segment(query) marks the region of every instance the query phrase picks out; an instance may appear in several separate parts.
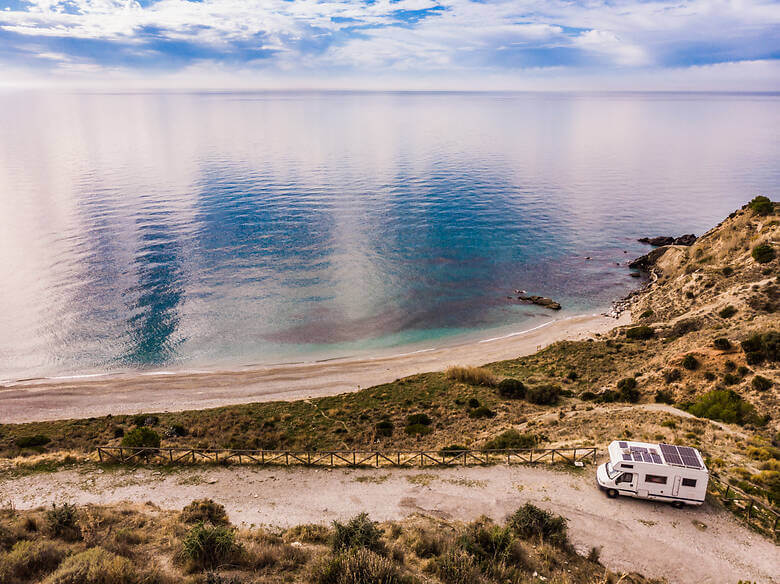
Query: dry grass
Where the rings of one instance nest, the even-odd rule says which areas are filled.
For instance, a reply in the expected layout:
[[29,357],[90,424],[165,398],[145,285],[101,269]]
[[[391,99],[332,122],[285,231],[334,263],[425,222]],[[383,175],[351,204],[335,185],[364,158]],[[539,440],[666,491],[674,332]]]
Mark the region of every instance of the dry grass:
[[483,367],[461,366],[451,366],[445,370],[445,375],[448,379],[459,382],[477,386],[494,387],[498,384],[498,380],[494,373],[488,369]]

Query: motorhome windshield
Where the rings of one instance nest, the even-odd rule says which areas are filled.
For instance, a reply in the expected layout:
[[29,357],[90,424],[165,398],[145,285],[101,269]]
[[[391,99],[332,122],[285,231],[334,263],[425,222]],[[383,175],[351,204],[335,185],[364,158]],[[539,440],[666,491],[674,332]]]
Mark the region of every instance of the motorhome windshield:
[[605,467],[609,478],[614,479],[620,472],[613,469],[611,463],[607,462]]

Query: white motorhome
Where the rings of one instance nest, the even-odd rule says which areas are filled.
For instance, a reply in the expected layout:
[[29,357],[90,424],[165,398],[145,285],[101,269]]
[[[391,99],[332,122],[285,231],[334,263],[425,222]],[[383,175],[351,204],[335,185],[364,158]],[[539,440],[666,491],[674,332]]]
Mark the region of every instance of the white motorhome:
[[605,491],[608,497],[628,496],[637,498],[667,501],[678,507],[685,505],[699,505],[703,503],[706,495],[709,476],[709,472],[698,450],[690,447],[629,441],[613,441],[608,448],[610,460],[597,468],[597,481],[600,488]]

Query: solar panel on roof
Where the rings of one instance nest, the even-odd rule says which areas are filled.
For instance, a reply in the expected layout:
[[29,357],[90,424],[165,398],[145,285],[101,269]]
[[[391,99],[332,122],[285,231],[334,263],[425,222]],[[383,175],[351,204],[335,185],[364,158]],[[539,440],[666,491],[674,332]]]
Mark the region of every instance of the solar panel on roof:
[[665,444],[660,444],[659,446],[665,460],[669,464],[680,465],[684,464],[681,457],[676,446]]
[[695,468],[702,468],[695,450],[690,447],[678,446],[677,449],[685,466]]
[[619,447],[622,448],[627,448],[627,442],[623,441],[620,441],[619,443]]
[[652,461],[653,463],[658,464],[662,464],[662,460],[660,456],[656,453],[651,453]]
[[622,457],[624,461],[628,461],[632,460],[632,458],[630,454],[623,454]]

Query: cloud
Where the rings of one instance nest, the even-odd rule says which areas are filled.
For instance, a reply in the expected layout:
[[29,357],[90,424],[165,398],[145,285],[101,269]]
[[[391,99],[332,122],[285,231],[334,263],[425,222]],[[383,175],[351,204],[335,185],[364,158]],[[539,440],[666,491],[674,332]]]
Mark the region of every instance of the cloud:
[[724,63],[780,60],[780,4],[767,0],[611,0],[481,0],[0,0],[0,63],[15,70],[44,71],[57,81],[96,71],[122,71],[122,76],[177,75],[202,65],[244,72],[257,80],[296,75],[317,84],[336,77],[361,81],[373,78],[386,79],[400,73],[414,79],[457,77],[467,80],[551,69],[573,77],[624,75]]

